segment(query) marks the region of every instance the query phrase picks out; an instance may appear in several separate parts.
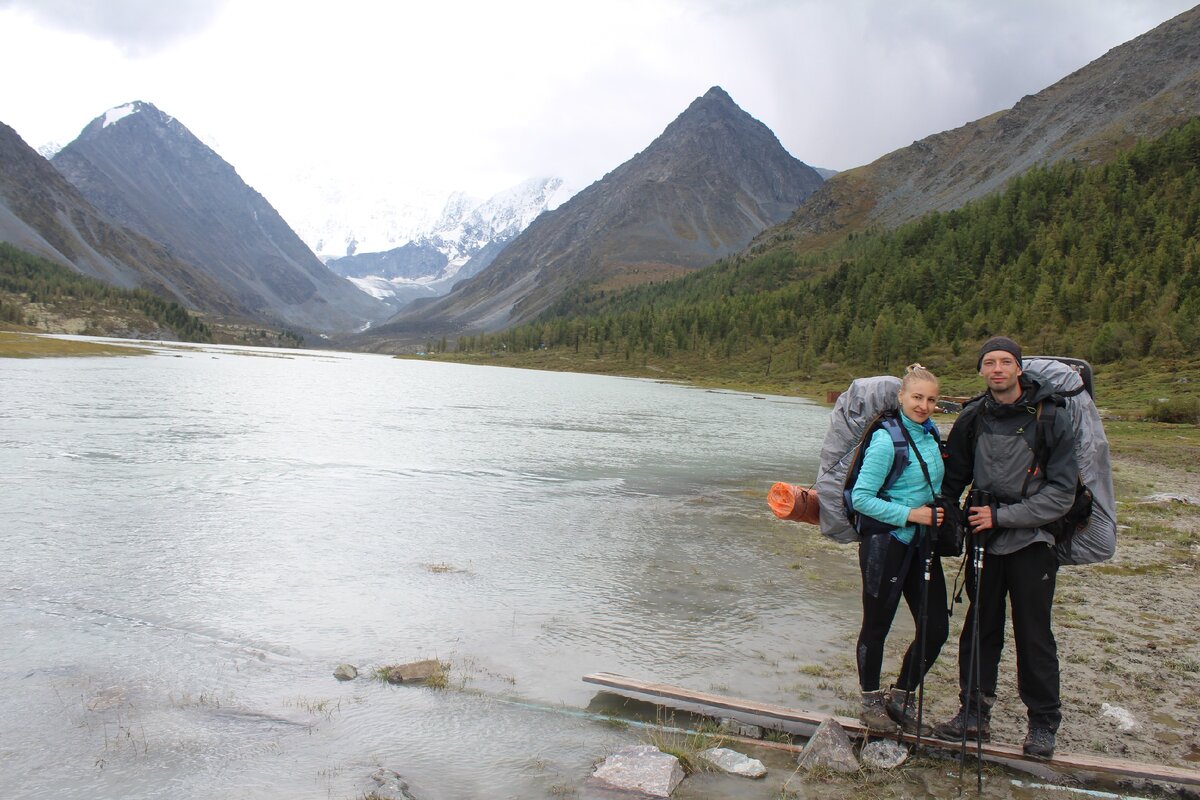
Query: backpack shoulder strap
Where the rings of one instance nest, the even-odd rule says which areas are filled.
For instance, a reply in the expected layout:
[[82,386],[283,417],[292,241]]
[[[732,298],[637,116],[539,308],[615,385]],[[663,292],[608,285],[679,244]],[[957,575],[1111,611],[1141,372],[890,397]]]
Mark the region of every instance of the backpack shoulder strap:
[[885,412],[880,421],[880,425],[891,437],[894,450],[894,455],[891,468],[881,487],[881,491],[886,491],[895,483],[908,465],[909,440],[902,422],[897,414],[893,412]]
[[1054,394],[1038,402],[1035,426],[1035,435],[1032,460],[1027,472],[1022,489],[1022,497],[1027,496],[1029,482],[1039,469],[1044,471],[1048,464],[1053,436],[1053,430],[1058,406],[1064,403],[1061,395]]
[[885,410],[879,414],[866,426],[853,452],[843,487],[843,504],[848,515],[852,517],[854,513],[852,496],[862,465],[866,450],[876,430],[882,429],[888,432],[893,444],[893,452],[892,465],[881,487],[881,493],[894,484],[908,463],[908,445],[904,438],[902,426],[895,410]]

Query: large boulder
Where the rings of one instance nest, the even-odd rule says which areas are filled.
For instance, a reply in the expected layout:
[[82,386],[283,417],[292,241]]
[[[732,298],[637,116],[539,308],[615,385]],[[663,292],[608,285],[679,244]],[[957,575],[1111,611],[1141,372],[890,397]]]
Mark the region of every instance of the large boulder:
[[721,771],[731,774],[751,778],[760,778],[766,775],[767,771],[762,762],[727,748],[715,747],[702,751],[698,754],[699,758]]
[[799,767],[807,770],[817,767],[827,768],[837,772],[846,773],[858,771],[860,766],[849,738],[844,729],[834,718],[830,717],[821,723],[812,737],[806,745],[798,758]]
[[655,797],[669,797],[684,777],[684,772],[677,758],[649,745],[624,747],[605,759],[595,770],[592,777],[593,782],[602,787],[631,792],[638,792]]

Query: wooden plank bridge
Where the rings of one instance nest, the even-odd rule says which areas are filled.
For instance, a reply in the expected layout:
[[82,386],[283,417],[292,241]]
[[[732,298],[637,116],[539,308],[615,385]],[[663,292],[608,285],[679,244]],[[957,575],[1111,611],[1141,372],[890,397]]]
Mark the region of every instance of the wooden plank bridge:
[[[909,734],[882,735],[876,732],[869,732],[857,719],[791,708],[640,680],[606,672],[584,675],[583,681],[624,694],[666,705],[673,701],[687,706],[722,710],[795,725],[817,726],[829,718],[835,719],[853,739],[867,736],[891,738],[914,743],[917,737]],[[1085,754],[1057,752],[1050,760],[1034,759],[1025,756],[1021,747],[1002,743],[983,743],[980,749],[985,759],[1043,764],[1053,769],[1111,774],[1179,785],[1200,786],[1200,770],[1107,758]],[[922,736],[921,742],[939,750],[958,752],[961,748],[961,742]],[[968,742],[968,754],[975,755],[978,746],[976,742]]]

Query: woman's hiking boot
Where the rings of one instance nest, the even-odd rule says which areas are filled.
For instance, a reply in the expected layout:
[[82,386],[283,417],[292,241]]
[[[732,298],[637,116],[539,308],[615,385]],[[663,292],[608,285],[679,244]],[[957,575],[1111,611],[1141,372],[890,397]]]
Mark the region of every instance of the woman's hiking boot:
[[1047,761],[1052,757],[1055,749],[1056,737],[1055,731],[1044,727],[1030,725],[1023,746],[1023,751],[1026,756]]
[[895,733],[899,727],[888,714],[885,704],[884,694],[881,689],[869,692],[862,692],[862,709],[859,715],[859,721],[871,731],[879,733]]
[[990,714],[995,698],[986,696],[982,698],[982,714],[973,706],[962,706],[952,719],[934,726],[933,733],[939,738],[949,741],[960,741],[964,739],[974,741],[989,742],[991,738],[990,733]]
[[[916,692],[903,691],[894,687],[886,693],[886,710],[890,718],[898,724],[903,732],[918,736],[918,697]],[[933,727],[923,720],[921,720],[919,735],[923,737],[933,736]]]

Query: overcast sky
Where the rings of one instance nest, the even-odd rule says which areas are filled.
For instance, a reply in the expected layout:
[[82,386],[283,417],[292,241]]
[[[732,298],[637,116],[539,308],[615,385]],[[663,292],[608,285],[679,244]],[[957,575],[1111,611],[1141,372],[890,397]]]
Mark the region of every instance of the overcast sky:
[[1006,108],[1191,6],[1188,0],[607,0],[446,0],[388,3],[364,0],[0,0],[0,117],[33,146],[68,142],[104,110],[134,100],[147,100],[178,119],[234,166],[245,179],[284,212],[305,181],[344,181],[348,187],[381,187],[400,196],[461,188],[482,197],[531,176],[559,175],[579,189],[640,151],[697,96],[720,84],[742,108],[769,126],[792,155],[814,166],[847,170],[934,133]]

